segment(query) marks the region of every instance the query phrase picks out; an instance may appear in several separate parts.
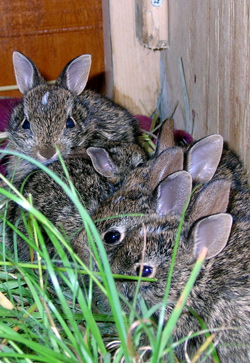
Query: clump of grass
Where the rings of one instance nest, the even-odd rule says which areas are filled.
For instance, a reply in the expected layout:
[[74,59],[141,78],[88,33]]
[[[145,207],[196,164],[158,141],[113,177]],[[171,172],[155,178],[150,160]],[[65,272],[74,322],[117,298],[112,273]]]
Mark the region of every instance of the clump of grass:
[[[8,188],[0,188],[0,193],[3,197],[15,202],[24,210],[23,217],[28,229],[27,237],[23,236],[23,243],[29,244],[31,253],[31,262],[21,262],[14,247],[15,252],[9,251],[5,243],[6,217],[7,202],[2,212],[0,263],[0,315],[1,319],[0,330],[0,361],[24,363],[39,362],[59,363],[100,362],[163,362],[168,355],[168,362],[175,362],[174,346],[179,343],[172,342],[171,335],[202,265],[205,255],[199,256],[188,282],[166,326],[163,323],[163,314],[157,324],[153,317],[155,311],[160,308],[164,311],[171,279],[171,272],[166,289],[166,296],[161,306],[147,307],[139,293],[139,285],[142,280],[152,280],[140,277],[132,277],[139,282],[135,298],[139,300],[142,316],[137,315],[134,303],[130,307],[130,314],[125,314],[119,301],[124,298],[116,291],[115,280],[116,276],[112,274],[104,247],[93,222],[81,203],[69,178],[63,182],[45,166],[33,161],[61,186],[76,206],[88,235],[89,245],[99,269],[98,273],[94,272],[82,262],[72,249],[69,242],[47,218],[34,208],[31,198],[26,198],[8,182]],[[102,293],[108,303],[107,313],[95,303],[95,292],[98,288]],[[48,253],[44,239],[45,232],[57,252],[56,258],[52,258]],[[146,337],[149,344],[141,346],[141,341]],[[17,225],[12,227],[15,232],[20,234]],[[179,236],[176,237],[176,248],[177,250]],[[88,287],[84,282],[87,276]],[[14,238],[13,245],[17,244]]]

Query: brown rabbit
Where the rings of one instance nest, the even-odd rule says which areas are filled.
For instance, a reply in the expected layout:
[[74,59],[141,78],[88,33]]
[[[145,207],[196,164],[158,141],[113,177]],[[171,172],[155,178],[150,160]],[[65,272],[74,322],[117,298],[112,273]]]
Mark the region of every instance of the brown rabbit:
[[[211,180],[197,193],[192,197],[195,199],[188,209],[186,213],[178,249],[168,302],[165,312],[166,323],[189,277],[196,259],[203,247],[207,248],[207,259],[187,302],[187,306],[191,307],[205,322],[208,328],[228,328],[232,325],[242,324],[245,318],[243,307],[234,319],[233,313],[237,306],[236,289],[250,284],[240,277],[247,275],[237,257],[238,248],[241,261],[243,257],[241,247],[246,254],[248,248],[246,242],[240,241],[238,246],[237,241],[241,233],[244,238],[249,238],[249,224],[243,221],[234,227],[228,246],[226,246],[232,225],[232,217],[226,213],[230,190],[230,183],[226,180]],[[124,219],[116,225],[112,225],[102,236],[113,274],[123,275],[138,275],[142,270],[142,277],[156,277],[158,282],[150,283],[142,282],[140,292],[149,308],[162,303],[174,244],[182,212],[192,187],[192,177],[185,171],[180,171],[169,176],[160,183],[155,194],[155,205],[151,213],[140,217],[136,224],[128,224]],[[219,333],[220,343],[218,350],[221,362],[235,362],[236,356],[249,357],[246,349],[236,345],[240,340],[244,343],[248,343],[249,333],[246,328],[243,333],[248,335],[244,338],[239,331],[223,331]],[[174,342],[186,336],[191,332],[202,330],[198,322],[188,309],[185,309],[173,333]],[[116,284],[119,291],[131,304],[135,296],[136,282],[124,280],[117,280]],[[190,340],[188,347],[188,354],[193,355],[197,350],[204,340],[203,335],[195,339]],[[182,345],[175,349],[178,359],[184,359],[184,350]],[[104,308],[107,302],[103,296],[96,291],[98,300]],[[79,256],[86,261],[87,255],[85,250],[78,250]],[[250,296],[246,294],[242,298],[241,303]],[[239,271],[243,274],[237,275],[237,263]],[[247,358],[243,359],[238,362],[247,362]],[[159,310],[154,315],[158,318]],[[141,309],[137,304],[138,313]],[[126,303],[122,305],[127,310]],[[230,270],[233,265],[234,271]]]
[[[165,177],[174,172],[184,168],[191,174],[194,185],[206,183],[213,178],[214,180],[224,178],[230,181],[231,187],[230,197],[228,211],[234,218],[243,217],[249,215],[249,190],[243,166],[230,150],[223,149],[223,138],[219,135],[215,134],[201,139],[192,146],[183,154],[183,149],[178,147],[171,147],[161,153],[162,145],[157,147],[158,151],[154,157],[146,162],[143,166],[131,172],[127,177],[120,189],[104,202],[100,206],[93,215],[93,220],[103,220],[95,224],[100,234],[104,233],[112,224],[112,219],[104,220],[108,217],[132,213],[151,213],[154,200],[153,195],[157,186]],[[125,217],[127,223],[137,223],[135,218]],[[81,244],[81,236],[73,242],[80,248]],[[160,142],[167,145],[170,143],[161,139]],[[114,223],[119,223],[120,218],[115,218]],[[232,159],[232,167],[229,161]]]
[[[92,215],[93,220],[101,236],[107,231],[122,224],[124,229],[136,224],[141,221],[141,217],[134,217],[126,216],[118,217],[119,215],[140,213],[145,214],[149,214],[154,213],[155,195],[159,183],[172,173],[183,169],[183,162],[184,158],[183,149],[179,147],[171,147],[166,150],[161,152],[141,166],[132,171],[125,179],[120,189],[102,203],[100,205]],[[201,140],[191,148],[188,154],[189,161],[187,165],[193,181],[196,184],[208,182],[213,176],[219,163],[223,145],[223,141],[221,135],[212,135]],[[75,249],[83,257],[84,252],[88,259],[88,246],[85,231],[81,231],[72,242]],[[183,196],[180,188],[180,198]],[[201,159],[198,155],[202,155]]]
[[[91,215],[101,201],[109,196],[117,189],[129,170],[135,168],[146,160],[146,155],[143,149],[137,144],[123,144],[111,143],[106,149],[98,147],[89,147],[86,151],[85,158],[82,152],[79,157],[76,156],[65,160],[65,165],[68,171],[71,181],[76,189],[79,197],[86,209]],[[45,172],[41,170],[36,170],[28,176],[24,184],[23,193],[24,197],[32,196],[32,205],[48,218],[54,225],[63,230],[63,233],[70,239],[82,228],[83,222],[79,213],[76,207],[60,186]],[[20,218],[22,209],[15,202],[8,202],[7,220],[14,225]],[[21,260],[27,260],[29,257],[29,250],[28,246],[21,237],[17,237],[17,241],[19,256]],[[57,174],[63,180],[68,183],[60,161],[56,161],[48,166],[50,170]],[[13,230],[7,227],[7,243],[12,249],[13,245]],[[48,249],[52,256],[55,252],[52,245],[45,236]],[[18,227],[25,235],[27,233],[21,219]]]
[[[90,147],[85,151],[81,148],[75,148],[65,161],[65,164],[71,180],[76,188],[81,200],[89,213],[92,214],[99,204],[118,189],[124,178],[135,168],[146,161],[147,156],[143,149],[137,144],[129,143],[120,143],[110,142],[106,149],[98,147]],[[24,189],[24,196],[32,195],[33,205],[49,219],[54,224],[62,229],[66,236],[70,239],[82,228],[83,223],[80,215],[77,209],[67,196],[54,180],[49,177],[44,171],[37,171],[31,174],[25,182]],[[173,123],[170,121],[163,125],[162,130],[164,131],[158,140],[157,150],[162,149],[173,144]],[[8,208],[7,219],[13,224],[19,219],[21,210],[14,202],[10,202]],[[23,260],[29,259],[28,248],[24,248],[25,244],[21,238],[17,238],[18,243],[19,257]],[[48,168],[63,178],[65,177],[60,161],[55,161],[48,166]],[[170,169],[172,164],[171,154],[166,152],[163,161]],[[13,240],[13,232],[10,227],[7,231],[7,237],[8,243],[12,248]],[[175,165],[179,154],[180,156],[179,169],[182,165],[182,151],[180,148],[176,150]],[[52,246],[48,241],[47,245],[52,255],[54,251]],[[20,221],[19,228],[25,234],[25,228]]]
[[[7,131],[8,149],[16,151],[29,156],[45,164],[49,164],[58,159],[57,147],[64,159],[78,146],[86,148],[91,146],[104,147],[111,142],[137,143],[137,138],[139,130],[137,121],[127,110],[116,104],[109,99],[90,90],[83,91],[88,79],[91,63],[91,55],[82,55],[69,62],[65,67],[54,85],[48,85],[33,62],[21,53],[14,51],[13,60],[16,79],[19,89],[23,95],[23,101],[17,105],[12,113]],[[9,178],[15,173],[15,180],[20,180],[37,167],[33,163],[12,155],[7,166],[7,174]]]
[[[191,312],[190,307],[203,320],[210,331],[216,333],[215,341],[219,341],[216,348],[220,362],[231,363],[237,362],[246,363],[250,361],[250,280],[249,276],[250,266],[250,220],[246,218],[236,221],[230,234],[232,218],[228,213],[223,213],[227,208],[227,202],[229,194],[229,181],[213,180],[196,195],[196,200],[186,214],[181,234],[164,318],[166,324],[172,312],[190,275],[196,258],[203,247],[207,247],[207,257],[187,301],[186,306],[175,327],[172,334],[174,342],[202,329],[197,319]],[[140,292],[149,308],[162,302],[164,296],[166,283],[176,234],[186,197],[190,190],[190,180],[181,172],[172,175],[159,185],[160,190],[157,195],[156,208],[156,213],[142,223],[122,231],[118,228],[116,232],[121,237],[116,239],[113,248],[110,235],[103,236],[110,261],[112,272],[116,274],[137,275],[142,271],[142,277],[155,277],[158,281],[151,283],[141,282]],[[131,303],[133,299],[136,287],[136,282],[124,281],[117,281],[117,288]],[[204,340],[203,334],[188,340],[186,351],[190,357],[195,354]],[[181,361],[185,359],[184,348],[182,343],[176,347],[176,356]],[[184,199],[180,198],[180,192],[179,183],[184,194]],[[159,310],[154,314],[159,317]],[[144,255],[142,253],[146,242]],[[207,361],[212,362],[210,357]]]

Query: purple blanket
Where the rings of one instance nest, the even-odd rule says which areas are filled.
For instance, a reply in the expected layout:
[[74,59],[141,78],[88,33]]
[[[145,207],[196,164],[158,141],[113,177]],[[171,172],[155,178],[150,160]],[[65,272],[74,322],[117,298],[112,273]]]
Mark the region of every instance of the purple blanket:
[[[6,130],[9,120],[10,115],[13,109],[21,100],[20,98],[0,98],[0,132],[6,131]],[[5,174],[5,170],[4,166],[0,161],[0,173]],[[4,148],[6,146],[6,142],[3,142],[0,147],[0,148]]]

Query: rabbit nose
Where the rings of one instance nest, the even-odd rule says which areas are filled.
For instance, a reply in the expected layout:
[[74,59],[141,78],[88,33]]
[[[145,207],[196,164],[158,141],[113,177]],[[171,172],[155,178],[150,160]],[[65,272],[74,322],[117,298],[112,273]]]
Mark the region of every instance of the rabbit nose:
[[40,149],[37,154],[40,159],[48,159],[46,160],[53,158],[56,154],[56,149],[51,145],[46,145]]

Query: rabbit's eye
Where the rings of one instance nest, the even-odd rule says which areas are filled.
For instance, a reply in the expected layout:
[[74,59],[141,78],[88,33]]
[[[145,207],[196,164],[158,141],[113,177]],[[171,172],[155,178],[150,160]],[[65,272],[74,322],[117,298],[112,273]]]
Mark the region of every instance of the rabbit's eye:
[[[153,267],[148,265],[143,265],[142,270],[142,275],[140,276],[145,277],[150,277],[152,275],[153,271]],[[136,273],[138,277],[140,274],[140,270],[141,266],[139,264],[136,268]]]
[[136,164],[136,167],[140,167],[144,165],[144,163],[142,162],[138,162],[140,163]]
[[72,117],[68,117],[66,123],[66,128],[71,128],[75,127],[75,122]]
[[27,118],[24,118],[22,125],[23,129],[30,129],[30,123]]
[[109,231],[105,233],[103,238],[105,243],[110,244],[115,244],[120,241],[121,235],[122,234],[118,231],[116,230],[113,230]]

